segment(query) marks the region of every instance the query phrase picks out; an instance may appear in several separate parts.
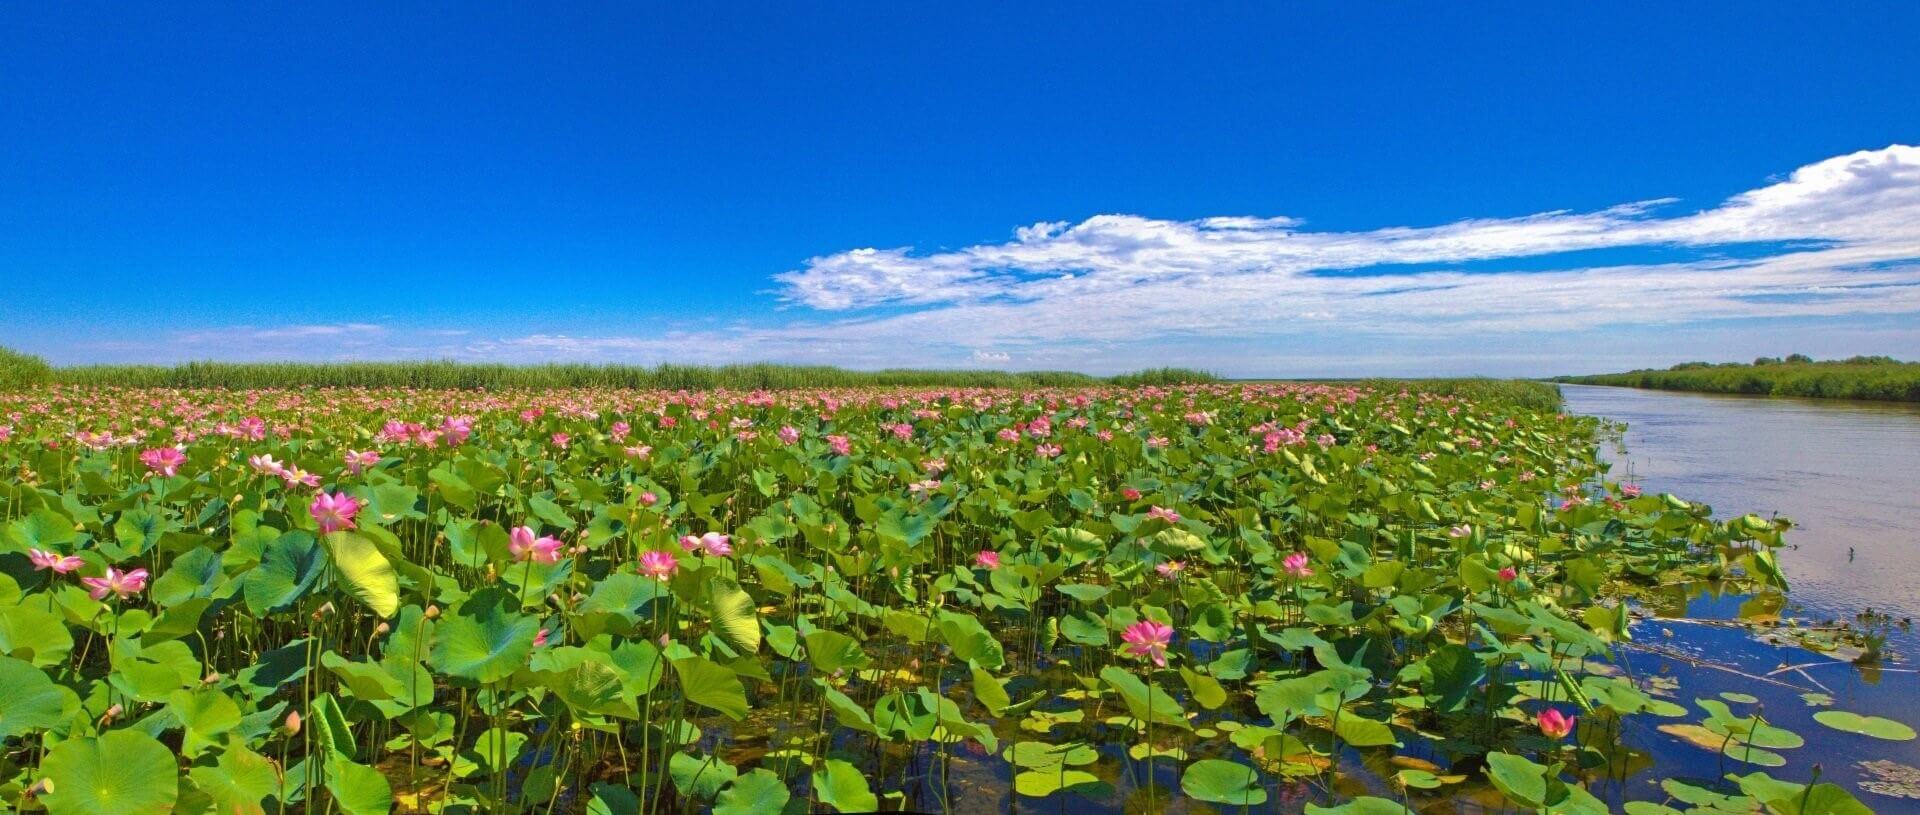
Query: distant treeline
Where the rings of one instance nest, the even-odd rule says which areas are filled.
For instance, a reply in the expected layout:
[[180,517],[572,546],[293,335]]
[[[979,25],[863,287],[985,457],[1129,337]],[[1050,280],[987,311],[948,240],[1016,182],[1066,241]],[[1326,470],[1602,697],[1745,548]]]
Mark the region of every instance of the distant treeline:
[[0,387],[47,384],[185,388],[230,388],[397,387],[429,389],[529,389],[583,387],[683,390],[771,390],[850,387],[978,387],[1021,388],[1099,385],[1194,384],[1218,382],[1218,377],[1202,371],[1173,368],[1152,369],[1109,378],[1064,371],[1007,372],[1003,371],[901,369],[858,371],[833,367],[766,364],[699,366],[665,364],[655,366],[569,364],[512,365],[442,361],[398,362],[274,363],[194,362],[171,366],[145,365],[96,365],[54,368],[37,358],[0,348]]
[[1858,356],[1841,360],[1817,361],[1800,353],[1781,358],[1762,357],[1751,363],[1726,363],[1686,362],[1661,370],[1640,370],[1615,374],[1560,377],[1557,382],[1705,392],[1892,401],[1920,401],[1920,363],[1899,361],[1887,356]]

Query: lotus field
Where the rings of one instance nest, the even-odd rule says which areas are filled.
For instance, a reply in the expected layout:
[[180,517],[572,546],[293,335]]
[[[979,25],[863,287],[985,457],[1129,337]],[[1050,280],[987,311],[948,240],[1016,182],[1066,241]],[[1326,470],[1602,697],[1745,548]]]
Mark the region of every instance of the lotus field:
[[[1286,384],[1034,390],[844,390],[776,392],[36,389],[0,396],[0,798],[16,810],[60,813],[711,812],[738,815],[838,811],[1397,811],[1465,801],[1520,810],[1602,812],[1623,806],[1621,778],[1639,782],[1637,815],[1708,802],[1719,811],[1865,811],[1756,709],[1650,683],[1615,659],[1639,591],[1710,580],[1743,592],[1785,589],[1772,554],[1787,524],[1749,516],[1718,522],[1702,506],[1611,481],[1596,456],[1598,422],[1505,400],[1367,387]],[[1660,802],[1636,722],[1692,727],[1725,754],[1724,788]],[[1884,719],[1843,714],[1869,736],[1905,728]]]

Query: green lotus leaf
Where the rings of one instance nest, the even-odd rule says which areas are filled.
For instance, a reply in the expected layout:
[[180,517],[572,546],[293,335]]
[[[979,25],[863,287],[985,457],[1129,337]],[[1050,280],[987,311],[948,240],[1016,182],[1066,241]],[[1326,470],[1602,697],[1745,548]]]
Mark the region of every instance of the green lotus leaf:
[[698,757],[682,752],[670,756],[669,770],[674,786],[682,795],[704,801],[713,801],[721,789],[733,783],[739,775],[737,769],[714,756]]
[[740,775],[724,790],[718,795],[712,815],[780,815],[790,799],[790,792],[778,775],[765,768],[759,768]]
[[1080,770],[1054,768],[1042,770],[1029,770],[1016,773],[1014,777],[1014,789],[1020,795],[1032,797],[1046,797],[1061,791],[1090,793],[1101,789],[1105,786],[1096,775]]
[[867,778],[853,765],[841,759],[828,759],[821,770],[812,773],[812,783],[815,795],[823,803],[837,812],[850,813],[870,812],[878,810],[879,800],[870,789]]
[[435,631],[431,663],[434,668],[447,675],[484,684],[494,683],[506,679],[525,664],[540,625],[538,619],[507,611],[500,602],[470,601],[456,614],[439,622]]
[[1916,737],[1915,730],[1906,724],[1882,717],[1862,715],[1840,710],[1824,710],[1814,713],[1813,718],[1822,724],[1837,730],[1892,741],[1909,741]]
[[6,741],[38,731],[56,727],[70,720],[79,707],[80,700],[72,690],[55,683],[40,669],[26,662],[9,657],[0,657],[0,741]]
[[325,552],[312,535],[303,531],[294,531],[283,535],[268,545],[260,565],[248,573],[243,582],[243,596],[249,612],[256,616],[265,616],[289,609],[314,586],[324,572],[327,564]]
[[758,651],[762,640],[760,622],[752,597],[733,580],[721,579],[714,583],[711,590],[711,621],[714,632],[721,640],[742,653],[754,653]]
[[67,740],[53,747],[41,762],[41,773],[54,787],[43,799],[50,815],[166,815],[173,812],[179,795],[180,772],[174,754],[153,737],[137,730],[114,730],[95,737]]
[[230,747],[222,752],[215,766],[195,766],[188,773],[194,787],[210,798],[215,811],[224,815],[265,815],[280,792],[280,777],[270,760],[243,747]]
[[682,693],[688,701],[713,709],[737,721],[745,718],[747,711],[745,688],[734,671],[698,655],[670,661]]
[[352,532],[337,532],[325,536],[324,540],[334,565],[351,594],[383,618],[392,617],[399,608],[398,577],[393,565],[366,536]]
[[390,782],[384,775],[374,768],[355,763],[341,755],[336,754],[327,759],[325,787],[341,810],[351,815],[385,815],[392,810],[394,798]]
[[1389,799],[1371,796],[1360,796],[1335,806],[1321,806],[1311,803],[1306,803],[1305,812],[1309,815],[1411,815],[1412,811],[1400,802]]
[[1190,797],[1207,802],[1242,806],[1263,804],[1267,799],[1267,793],[1260,784],[1257,772],[1251,767],[1234,762],[1217,759],[1203,759],[1188,766],[1181,776],[1181,789]]

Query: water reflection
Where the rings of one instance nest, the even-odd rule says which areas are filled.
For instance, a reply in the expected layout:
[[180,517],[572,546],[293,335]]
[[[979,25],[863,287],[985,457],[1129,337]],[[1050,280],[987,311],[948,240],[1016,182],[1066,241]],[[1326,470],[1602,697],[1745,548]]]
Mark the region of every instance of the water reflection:
[[[1622,450],[1607,450],[1617,475],[1641,481],[1649,490],[1668,491],[1713,505],[1720,514],[1754,513],[1786,515],[1797,524],[1780,559],[1792,586],[1792,600],[1802,617],[1847,619],[1869,608],[1898,617],[1920,617],[1920,405],[1694,394],[1569,385],[1562,388],[1569,411],[1627,422]],[[1908,653],[1920,653],[1920,636],[1895,630],[1891,644]]]

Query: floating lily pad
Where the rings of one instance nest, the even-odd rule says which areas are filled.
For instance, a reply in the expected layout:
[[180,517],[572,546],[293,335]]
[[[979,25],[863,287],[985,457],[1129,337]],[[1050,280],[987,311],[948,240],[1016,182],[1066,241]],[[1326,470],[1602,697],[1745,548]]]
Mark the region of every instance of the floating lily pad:
[[1892,741],[1907,741],[1916,738],[1916,731],[1909,726],[1894,720],[1876,716],[1867,716],[1839,710],[1827,710],[1814,713],[1814,719],[1824,725],[1837,730]]

